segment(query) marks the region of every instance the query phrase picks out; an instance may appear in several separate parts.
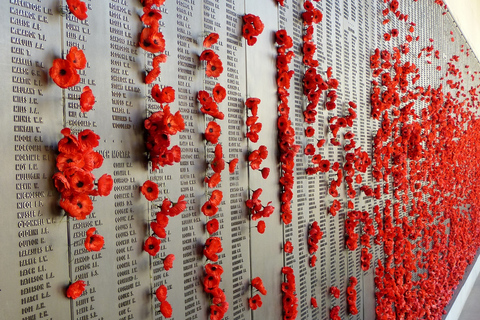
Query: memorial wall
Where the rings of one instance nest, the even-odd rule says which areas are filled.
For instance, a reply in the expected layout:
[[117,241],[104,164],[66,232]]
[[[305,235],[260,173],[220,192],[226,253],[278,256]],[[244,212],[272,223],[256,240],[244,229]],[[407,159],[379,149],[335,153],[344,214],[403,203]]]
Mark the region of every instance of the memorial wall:
[[455,289],[480,246],[479,191],[479,122],[476,117],[480,65],[442,1],[352,0],[346,1],[260,0],[6,0],[1,2],[0,69],[2,81],[3,114],[0,121],[2,165],[0,171],[2,200],[0,310],[4,319],[166,319],[440,319]]

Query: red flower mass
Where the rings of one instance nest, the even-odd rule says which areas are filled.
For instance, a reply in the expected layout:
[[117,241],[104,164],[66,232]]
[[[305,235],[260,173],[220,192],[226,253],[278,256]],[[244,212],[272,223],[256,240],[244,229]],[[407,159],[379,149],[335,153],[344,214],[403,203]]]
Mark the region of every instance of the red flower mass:
[[71,284],[70,284],[66,292],[66,296],[69,298],[74,299],[76,299],[81,296],[85,289],[86,284],[85,283],[83,280],[79,280],[75,282]]

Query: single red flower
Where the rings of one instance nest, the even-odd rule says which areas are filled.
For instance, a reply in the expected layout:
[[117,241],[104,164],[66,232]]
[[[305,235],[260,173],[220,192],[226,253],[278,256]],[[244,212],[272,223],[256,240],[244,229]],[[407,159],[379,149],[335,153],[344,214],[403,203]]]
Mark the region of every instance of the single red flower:
[[218,260],[217,252],[218,253],[219,253],[223,251],[220,238],[216,237],[211,237],[207,239],[203,252],[203,253],[208,260],[214,261],[214,262]]
[[77,195],[73,195],[72,197],[61,199],[59,204],[67,213],[70,216],[79,220],[83,220],[91,213],[93,209],[93,205],[92,201],[88,195],[83,193]]
[[214,44],[217,43],[218,39],[219,39],[219,35],[216,33],[211,33],[204,39],[203,44],[203,46],[209,48]]
[[147,51],[152,53],[156,53],[161,52],[165,50],[165,40],[163,34],[160,32],[156,31],[152,28],[144,28],[141,33],[140,38],[140,47]]
[[216,122],[212,121],[210,121],[207,126],[205,132],[205,139],[209,142],[213,144],[217,144],[218,143],[218,139],[221,133],[221,127]]
[[207,232],[210,234],[212,234],[219,230],[219,223],[217,219],[213,219],[209,221],[208,221],[206,225]]
[[[160,238],[166,238],[166,235],[165,226],[162,226],[160,223],[152,221],[150,224],[150,226],[153,232]],[[169,218],[164,215],[162,216],[166,217],[167,219]],[[157,220],[158,218],[158,213],[157,215]]]
[[173,312],[172,308],[169,302],[165,300],[160,303],[160,311],[165,318],[169,318],[172,316],[172,312]]
[[226,96],[226,92],[225,88],[218,83],[217,83],[213,89],[212,93],[214,101],[218,103],[222,102],[225,98]]
[[175,90],[171,87],[170,86],[164,87],[161,91],[158,84],[155,84],[152,88],[151,93],[152,97],[159,103],[161,104],[170,103],[174,101],[175,99]]
[[173,263],[175,259],[175,255],[173,254],[168,254],[163,261],[163,265],[165,270],[167,271],[171,269],[173,267]]
[[313,127],[309,126],[305,129],[305,133],[307,137],[312,137],[315,133],[315,129]]
[[52,66],[49,70],[49,74],[52,79],[58,86],[62,88],[66,88],[74,86],[80,82],[80,77],[77,72],[74,66],[70,61],[63,59],[55,59]]
[[78,0],[66,0],[67,4],[68,7],[71,13],[80,20],[84,20],[88,17],[87,12],[87,8],[86,4],[82,1]]
[[213,205],[218,206],[221,202],[223,198],[223,192],[220,190],[213,190],[209,200]]
[[286,241],[288,242],[285,242],[284,247],[284,252],[288,253],[292,253],[293,251],[293,246],[291,242],[290,241]]
[[215,215],[218,211],[218,206],[213,204],[210,200],[209,200],[205,202],[202,207],[201,210],[203,214],[210,217]]
[[270,168],[266,167],[261,170],[262,177],[263,179],[267,179],[267,176],[268,178],[270,172]]
[[98,187],[97,185],[99,196],[108,196],[110,193],[112,189],[113,185],[113,180],[111,176],[107,174],[105,174],[101,176],[98,181]]
[[208,62],[219,57],[213,50],[209,49],[207,49],[202,52],[199,58],[200,61],[206,61]]
[[86,58],[82,50],[79,49],[75,46],[70,48],[69,52],[66,57],[66,59],[72,63],[76,69],[80,69],[81,70],[85,68],[87,63]]
[[92,109],[95,102],[95,98],[92,91],[89,86],[85,86],[80,97],[80,107],[81,112],[85,113],[91,110]]
[[155,294],[158,300],[161,302],[165,301],[167,296],[167,287],[165,285],[161,285],[156,291]]
[[160,75],[161,71],[159,67],[154,67],[153,69],[149,71],[145,78],[145,82],[146,84],[150,84],[157,79],[158,76]]
[[331,286],[329,290],[330,294],[331,294],[336,298],[338,299],[340,296],[340,291],[337,287],[333,286]]
[[259,277],[255,277],[257,278],[252,279],[251,283],[252,287],[253,287],[259,291],[262,295],[266,295],[267,293],[267,291],[264,286],[263,283],[262,279]]
[[219,173],[215,173],[210,177],[205,177],[204,181],[206,182],[209,188],[213,188],[217,186],[221,181],[221,174]]
[[232,159],[229,163],[229,171],[232,175],[234,173],[236,166],[239,160],[238,158],[236,158]]
[[216,78],[220,76],[223,71],[223,66],[222,61],[218,58],[213,58],[213,59],[207,62],[206,71],[206,76],[209,77],[214,77]]
[[259,221],[257,225],[257,231],[261,234],[263,234],[265,232],[266,226],[265,222],[263,221]]
[[249,305],[252,310],[255,310],[263,305],[262,304],[261,298],[257,293],[256,295],[250,298],[249,299]]
[[95,227],[94,227],[87,229],[85,243],[85,248],[89,251],[99,251],[103,248],[104,242],[104,237],[95,233],[96,229]]
[[151,236],[149,237],[148,237],[144,244],[144,250],[152,256],[154,256],[159,252],[160,248],[161,240],[156,238],[156,237]]
[[316,298],[312,297],[311,298],[311,304],[313,308],[317,308],[318,306],[318,304]]
[[148,201],[153,201],[157,199],[159,194],[159,189],[157,184],[149,180],[145,181],[141,188],[141,192],[145,197]]
[[148,26],[150,26],[153,28],[158,25],[158,21],[163,18],[162,17],[160,10],[152,8],[153,7],[144,7],[143,10],[144,14],[140,18],[143,23]]
[[75,282],[71,284],[70,284],[66,292],[66,296],[69,298],[74,299],[76,299],[81,296],[85,289],[86,284],[85,283],[83,280],[79,280]]

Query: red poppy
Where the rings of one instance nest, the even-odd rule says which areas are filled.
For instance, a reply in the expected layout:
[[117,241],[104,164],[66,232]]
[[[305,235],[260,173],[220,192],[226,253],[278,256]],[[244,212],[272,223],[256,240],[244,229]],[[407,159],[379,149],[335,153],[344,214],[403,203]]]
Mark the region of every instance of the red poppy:
[[97,185],[99,196],[108,196],[110,193],[112,189],[113,185],[113,180],[111,176],[107,174],[103,174],[98,181],[98,187]]
[[318,306],[316,298],[312,297],[311,298],[311,304],[313,308],[317,308]]
[[291,242],[290,241],[286,241],[288,242],[285,242],[284,247],[284,252],[288,253],[292,253],[293,251],[293,246]]
[[163,265],[165,270],[167,271],[171,269],[173,267],[173,263],[175,259],[175,255],[173,254],[168,254],[163,261]]
[[143,249],[152,256],[154,256],[159,252],[160,248],[161,240],[156,238],[156,237],[151,236],[149,237],[148,237],[144,244],[144,245]]
[[259,221],[257,225],[257,231],[261,234],[263,234],[265,232],[266,226],[265,222],[263,221]]
[[221,202],[223,198],[223,192],[220,190],[213,190],[209,200],[213,205],[218,206]]
[[158,68],[160,67],[160,63],[165,63],[167,60],[167,55],[163,54],[158,54],[160,55],[155,56],[152,61],[152,67],[154,68]]
[[218,58],[218,56],[213,50],[207,49],[202,52],[199,58],[200,61],[206,61],[208,62],[214,59]]
[[216,122],[212,121],[210,121],[207,126],[205,132],[205,139],[209,142],[213,144],[217,144],[218,143],[218,139],[221,133],[221,127]]
[[76,299],[82,295],[85,289],[86,284],[85,283],[83,280],[79,280],[75,282],[71,284],[70,284],[66,292],[66,295],[67,297],[72,299]]
[[385,41],[390,41],[391,37],[392,36],[388,33],[385,33],[384,36],[383,35]]
[[229,171],[232,175],[234,173],[236,166],[239,160],[238,158],[236,158],[232,159],[229,163]]
[[156,296],[159,301],[162,302],[166,300],[167,294],[167,287],[164,285],[162,285],[158,287],[155,293]]
[[77,72],[74,66],[70,61],[63,59],[55,59],[52,66],[49,70],[49,74],[52,79],[58,86],[62,88],[66,88],[74,86],[80,82],[80,77]]
[[84,193],[80,193],[82,194],[75,195],[69,198],[65,198],[60,200],[60,206],[66,211],[68,215],[75,218],[79,220],[83,220],[91,213],[93,209],[93,205],[92,201],[88,195]]
[[79,0],[66,0],[67,4],[68,7],[71,13],[80,20],[84,20],[88,17],[87,12],[87,7],[85,3]]
[[256,295],[250,298],[249,299],[249,305],[252,310],[255,310],[263,305],[262,304],[261,298],[257,293]]
[[204,203],[201,209],[202,213],[205,215],[210,217],[215,215],[218,211],[218,206],[213,204],[210,200]]
[[221,181],[221,177],[220,173],[215,173],[210,177],[205,177],[204,182],[205,180],[205,184],[206,182],[209,188],[213,188],[217,186]]
[[160,303],[160,311],[165,318],[169,318],[172,316],[172,312],[173,312],[172,308],[169,302],[165,300]]
[[226,92],[225,88],[218,83],[217,83],[213,89],[212,93],[214,101],[218,103],[222,102],[225,98],[226,96]]
[[140,18],[143,23],[148,26],[152,26],[152,28],[153,28],[158,25],[158,21],[163,18],[162,17],[160,10],[152,8],[153,7],[144,7],[143,10],[144,14]]
[[[162,225],[157,222],[154,222],[154,221],[150,223],[150,226],[153,232],[160,238],[166,238],[166,235],[165,226],[160,226]],[[157,216],[158,218],[158,215]],[[168,220],[168,217],[167,218]]]
[[259,277],[255,277],[257,278],[252,279],[251,284],[254,288],[258,290],[262,295],[266,295],[267,293],[267,291],[264,286],[263,283],[262,279]]
[[159,194],[159,189],[157,184],[156,183],[149,180],[148,180],[146,181],[145,181],[141,188],[141,192],[145,197],[148,201],[153,201],[157,199]]
[[92,109],[95,102],[95,98],[92,91],[89,86],[85,86],[80,97],[80,107],[81,112],[85,113],[91,110]]
[[213,219],[209,221],[208,221],[206,225],[207,232],[210,234],[212,234],[219,230],[219,223],[217,219]]
[[141,33],[140,38],[140,47],[149,52],[153,53],[157,53],[165,50],[165,42],[163,34],[160,32],[156,31],[152,28],[144,28]]
[[312,137],[315,133],[315,129],[313,127],[309,126],[305,129],[305,133],[307,137]]
[[218,39],[219,39],[219,35],[216,33],[211,33],[204,39],[203,44],[203,46],[209,48],[214,44],[217,43]]
[[94,227],[87,229],[85,243],[85,248],[89,251],[99,251],[103,248],[104,242],[104,237],[95,233],[96,229],[95,227]]
[[207,239],[203,252],[203,253],[207,259],[213,261],[217,261],[218,259],[217,253],[219,253],[223,251],[220,238],[216,237],[211,237]]
[[158,76],[160,75],[161,71],[159,67],[153,68],[153,69],[149,71],[149,72],[145,78],[145,82],[146,84],[150,84],[157,79]]
[[331,294],[336,298],[338,299],[340,296],[340,291],[337,287],[333,286],[331,286],[329,290],[330,294]]
[[308,144],[305,148],[304,151],[305,155],[313,155],[315,152],[315,148],[312,144]]
[[174,101],[175,99],[175,90],[171,87],[170,86],[164,87],[161,91],[158,84],[155,84],[152,88],[151,93],[152,97],[159,103],[163,105],[165,103],[170,103]]
[[269,175],[270,171],[270,168],[266,167],[261,170],[262,177],[263,179],[267,179]]
[[218,58],[214,58],[207,62],[206,71],[206,76],[209,77],[219,77],[223,71],[223,66],[222,61]]

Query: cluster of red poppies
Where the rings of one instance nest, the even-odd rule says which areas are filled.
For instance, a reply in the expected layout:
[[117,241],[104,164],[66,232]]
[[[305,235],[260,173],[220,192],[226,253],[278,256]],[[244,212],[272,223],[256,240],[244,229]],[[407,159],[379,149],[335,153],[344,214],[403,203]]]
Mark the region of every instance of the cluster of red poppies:
[[349,286],[348,286],[346,291],[347,301],[347,307],[350,314],[354,315],[358,314],[358,310],[356,306],[357,294],[355,287],[358,283],[358,281],[355,276],[354,278],[353,276],[349,278]]
[[201,53],[200,58],[199,56],[200,61],[206,61],[206,68],[205,73],[207,77],[212,77],[216,78],[220,76],[223,71],[223,64],[219,56],[214,51],[210,49],[206,49]]
[[174,135],[181,131],[183,131],[185,127],[184,120],[179,111],[174,114],[171,113],[169,105],[164,105],[162,109],[150,115],[144,122],[144,127],[146,130],[146,148],[148,152],[148,157],[152,164],[152,170],[155,170],[167,165],[172,165],[179,162],[181,159],[181,150],[179,146],[175,145],[168,149],[171,143],[170,139],[171,135]]
[[315,254],[318,250],[318,242],[322,239],[323,235],[323,233],[320,229],[320,227],[317,221],[314,221],[310,227],[308,235],[307,243],[308,245],[308,251],[311,256],[310,259],[310,266],[313,267],[315,266],[317,258]]
[[89,129],[84,130],[78,134],[78,138],[72,134],[70,128],[65,128],[60,131],[64,136],[58,143],[58,148],[59,154],[56,161],[57,170],[61,171],[54,174],[53,178],[56,189],[61,193],[60,205],[68,215],[79,220],[85,219],[93,210],[93,203],[89,196],[108,196],[113,186],[113,180],[111,176],[107,174],[102,175],[97,183],[97,187],[95,190],[95,178],[91,171],[95,169],[100,168],[103,162],[103,156],[92,149],[99,145],[99,136]]
[[[343,167],[346,174],[345,179],[347,186],[347,195],[350,199],[354,199],[356,195],[356,192],[353,186],[354,177],[356,170],[360,172],[365,173],[367,169],[371,164],[371,160],[367,152],[361,150],[361,147],[355,149],[353,153],[351,152],[347,153],[345,157],[346,162]],[[362,181],[361,175],[357,175],[354,182],[361,183]],[[346,137],[349,133],[353,142],[353,134],[347,132]],[[354,145],[352,141],[349,145]]]
[[[262,295],[266,295],[267,294],[267,290],[266,290],[260,277],[255,277],[257,278],[252,279],[251,283],[252,287],[259,291]],[[252,310],[256,310],[258,308],[262,306],[261,295],[257,294],[252,297],[248,300],[249,306]]]
[[66,0],[67,5],[69,10],[74,16],[80,20],[84,20],[88,17],[87,12],[87,7],[85,3],[83,1],[79,0]]
[[159,21],[162,17],[159,7],[164,4],[165,0],[156,0],[152,1],[146,0],[141,2],[144,7],[143,12],[145,13],[141,16],[141,20],[145,26],[142,30],[139,43],[140,47],[146,51],[154,54],[165,51],[165,41],[163,33],[159,31],[160,23]]
[[[280,209],[282,221],[286,224],[290,224],[292,220],[291,200],[293,196],[293,187],[294,179],[293,174],[294,164],[294,159],[301,146],[295,144],[295,131],[289,118],[290,108],[288,104],[289,93],[286,88],[290,86],[290,78],[288,78],[288,82],[278,87],[277,91],[280,102],[277,108],[279,116],[277,121],[278,135],[278,141],[280,153],[281,174],[280,183],[282,187],[281,194],[281,200],[282,204]],[[277,73],[288,73],[289,69],[288,65],[294,56],[293,50],[286,50],[292,48],[293,44],[292,38],[288,36],[285,30],[280,30],[276,32],[277,53]]]
[[283,315],[283,320],[292,319],[296,319],[298,312],[298,299],[296,295],[296,289],[295,276],[292,268],[286,266],[282,268],[282,273],[284,276],[285,281],[283,281],[281,287],[283,295],[282,299]]
[[259,188],[252,193],[252,197],[250,199],[246,200],[246,205],[250,210],[251,215],[251,219],[255,221],[256,220],[262,218],[267,218],[273,213],[274,209],[275,208],[271,205],[271,201],[265,206],[262,205],[261,200],[259,200],[259,196],[260,196],[263,190]]
[[372,256],[367,249],[371,247],[370,242],[370,236],[375,236],[375,230],[373,224],[373,219],[370,218],[368,211],[360,211],[352,210],[347,213],[348,217],[345,222],[346,234],[347,236],[346,245],[349,250],[354,251],[358,246],[358,239],[359,235],[355,231],[356,226],[361,222],[364,224],[363,230],[364,234],[360,238],[360,242],[363,247],[361,253],[361,268],[365,271],[369,269]]
[[65,89],[77,85],[80,81],[80,76],[76,70],[83,70],[86,66],[87,63],[86,58],[82,50],[75,47],[71,47],[65,59],[58,58],[54,60],[52,66],[49,70],[49,74],[52,79],[59,87]]
[[164,285],[160,285],[155,292],[155,294],[160,303],[160,311],[165,318],[169,318],[171,317],[173,312],[172,308],[170,304],[166,299],[167,297],[167,287]]
[[264,25],[260,18],[259,17],[252,14],[247,14],[243,16],[243,20],[244,24],[242,30],[242,34],[245,39],[246,39],[247,43],[249,46],[253,46],[257,41],[256,37],[260,35],[263,31],[264,29]]
[[247,117],[246,124],[247,128],[247,132],[246,136],[250,141],[255,143],[258,142],[258,138],[259,138],[258,134],[262,128],[262,123],[258,122],[258,106],[261,100],[257,98],[248,98],[245,102],[247,109],[247,114],[249,109],[252,115]]
[[223,272],[223,268],[217,264],[205,264],[205,276],[203,282],[204,291],[212,295],[212,298],[210,308],[210,320],[218,320],[222,319],[224,315],[227,311],[229,307],[226,297],[223,291],[219,286]]
[[341,317],[339,316],[340,308],[339,306],[335,306],[331,308],[329,315],[330,319],[335,320],[341,320]]

